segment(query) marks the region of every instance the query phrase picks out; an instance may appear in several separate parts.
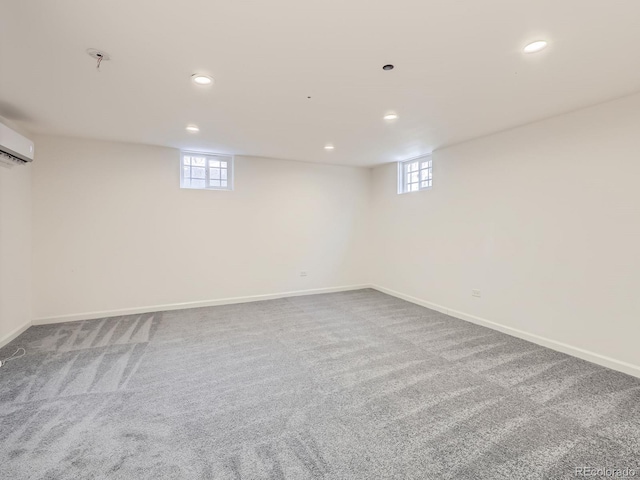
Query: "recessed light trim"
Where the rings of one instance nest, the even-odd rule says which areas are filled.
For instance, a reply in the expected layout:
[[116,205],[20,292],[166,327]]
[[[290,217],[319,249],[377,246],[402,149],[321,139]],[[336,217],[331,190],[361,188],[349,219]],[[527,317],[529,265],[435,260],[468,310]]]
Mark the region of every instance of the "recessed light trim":
[[382,117],[386,120],[396,120],[398,117],[399,116],[395,113],[389,113],[383,116],[385,117]]
[[525,53],[535,53],[540,51],[544,49],[548,46],[547,42],[543,40],[539,40],[530,43],[526,45],[523,49],[524,54]]
[[213,84],[213,78],[209,76],[202,74],[194,74],[191,76],[192,82],[200,86],[207,86]]
[[394,69],[394,65],[390,64],[389,64],[382,66],[383,70],[388,71]]
[[187,132],[192,133],[198,133],[200,130],[198,126],[196,125],[190,124],[192,125],[187,125],[187,127],[185,128]]
[[335,147],[331,144],[328,144],[324,146],[324,149],[329,151],[334,150]]

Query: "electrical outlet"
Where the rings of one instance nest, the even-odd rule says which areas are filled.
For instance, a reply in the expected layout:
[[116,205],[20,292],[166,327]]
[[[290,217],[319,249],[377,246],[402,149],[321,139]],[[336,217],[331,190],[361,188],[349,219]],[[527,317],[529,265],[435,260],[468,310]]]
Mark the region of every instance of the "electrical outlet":
[[472,289],[472,296],[475,297],[481,297],[481,291],[478,289]]
[[300,273],[300,277],[305,277],[307,276],[307,272],[305,271],[301,271]]

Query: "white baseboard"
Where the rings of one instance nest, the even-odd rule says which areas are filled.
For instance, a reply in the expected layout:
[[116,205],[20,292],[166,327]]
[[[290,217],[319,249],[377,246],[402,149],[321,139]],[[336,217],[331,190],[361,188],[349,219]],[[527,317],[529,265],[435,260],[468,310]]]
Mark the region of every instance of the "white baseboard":
[[27,322],[20,326],[1,338],[0,339],[0,348],[4,346],[10,342],[21,334],[33,324],[31,322]]
[[370,284],[354,285],[305,290],[249,296],[225,298],[221,299],[168,304],[91,312],[37,318],[33,320],[33,325],[41,325],[94,319],[119,316],[165,311],[224,305],[260,301],[299,296],[355,290],[366,288],[370,288]]
[[504,325],[479,317],[445,307],[383,287],[375,285],[370,285],[370,287],[381,292],[449,315],[466,321],[493,329],[507,334],[578,358],[615,370],[640,378],[640,366],[635,365],[564,343]]
[[443,306],[426,301],[412,296],[406,295],[396,291],[387,288],[372,284],[370,287],[376,290],[389,295],[396,297],[427,308],[438,311],[442,313],[449,314],[449,309]]
[[[225,298],[221,299],[160,305],[101,311],[38,318],[33,321],[33,325],[40,325],[145,313],[223,305],[261,301],[289,297],[355,290],[367,288],[372,288],[381,292],[469,322],[490,328],[575,357],[640,378],[640,366],[635,365],[561,342],[547,338],[453,309],[373,284],[363,284],[337,287],[324,288],[250,296]],[[8,343],[19,335],[29,327],[32,323],[27,323],[0,339],[0,347]]]

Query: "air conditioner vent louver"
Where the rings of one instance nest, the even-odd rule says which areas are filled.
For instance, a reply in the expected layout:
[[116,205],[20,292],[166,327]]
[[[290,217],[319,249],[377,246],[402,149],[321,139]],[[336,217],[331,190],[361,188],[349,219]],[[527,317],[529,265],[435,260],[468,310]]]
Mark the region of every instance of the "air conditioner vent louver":
[[5,152],[1,151],[0,152],[0,162],[2,162],[10,165],[13,164],[24,164],[28,162],[20,158]]

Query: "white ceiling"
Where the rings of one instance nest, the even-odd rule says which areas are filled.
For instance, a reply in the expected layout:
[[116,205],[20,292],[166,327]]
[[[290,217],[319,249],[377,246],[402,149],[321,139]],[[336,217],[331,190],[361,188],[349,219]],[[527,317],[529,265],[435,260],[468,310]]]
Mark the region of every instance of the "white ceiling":
[[[354,165],[372,165],[411,157],[448,145],[640,90],[640,0],[563,0],[162,0],[0,0],[0,114],[35,132],[116,140],[218,152]],[[96,73],[95,63],[84,51],[91,47],[103,49],[113,57]],[[530,41],[546,38],[551,45],[539,54],[524,55],[520,49]],[[204,72],[216,78],[214,87],[196,87],[189,79],[194,72]],[[183,130],[188,123],[198,124],[202,132],[193,136]],[[391,110],[401,117],[391,124],[381,118]],[[397,67],[388,73],[380,67],[389,62]],[[322,148],[327,142],[336,145],[331,153]]]

